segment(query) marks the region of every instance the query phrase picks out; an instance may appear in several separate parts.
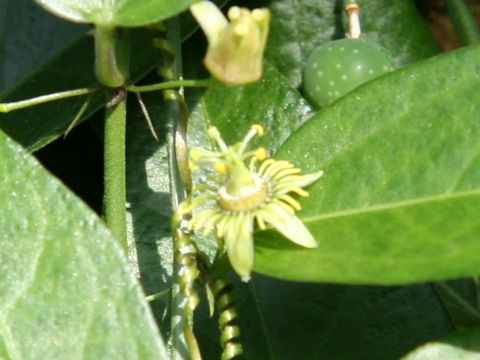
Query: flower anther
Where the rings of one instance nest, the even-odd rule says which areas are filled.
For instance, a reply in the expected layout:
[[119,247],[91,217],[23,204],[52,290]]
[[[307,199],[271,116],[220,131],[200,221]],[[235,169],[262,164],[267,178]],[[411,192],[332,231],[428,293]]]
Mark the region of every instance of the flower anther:
[[253,267],[254,257],[253,234],[255,222],[262,231],[269,225],[274,228],[292,242],[308,248],[315,248],[318,244],[311,233],[294,213],[301,208],[300,203],[290,194],[293,193],[301,197],[309,195],[303,188],[315,182],[323,175],[323,171],[318,171],[311,174],[301,175],[301,170],[286,160],[276,160],[269,158],[266,149],[261,147],[252,151],[248,151],[248,144],[256,136],[262,136],[265,132],[261,125],[255,124],[247,133],[243,140],[231,146],[226,144],[217,128],[213,127],[208,130],[208,134],[217,144],[218,151],[209,151],[201,149],[190,150],[190,160],[195,167],[205,163],[212,163],[216,173],[209,184],[200,185],[195,189],[187,211],[193,214],[187,225],[190,230],[199,231],[206,235],[214,230],[220,245],[224,245],[232,267],[244,281],[248,281]]

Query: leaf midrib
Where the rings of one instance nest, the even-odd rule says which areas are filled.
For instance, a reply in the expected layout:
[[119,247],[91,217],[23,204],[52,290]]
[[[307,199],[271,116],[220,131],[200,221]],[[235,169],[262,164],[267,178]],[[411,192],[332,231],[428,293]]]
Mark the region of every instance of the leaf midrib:
[[449,200],[453,200],[473,196],[480,196],[480,189],[474,189],[476,190],[460,191],[455,193],[439,194],[432,196],[427,196],[414,199],[411,199],[369,206],[361,208],[356,208],[345,210],[321,214],[321,215],[301,217],[301,220],[305,223],[311,223],[319,221],[328,220],[343,217],[368,214],[369,213],[380,212],[385,211],[418,205]]

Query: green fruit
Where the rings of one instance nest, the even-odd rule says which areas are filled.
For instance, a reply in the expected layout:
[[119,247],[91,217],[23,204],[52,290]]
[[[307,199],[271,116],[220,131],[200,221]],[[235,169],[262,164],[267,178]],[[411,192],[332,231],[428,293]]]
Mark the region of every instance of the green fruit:
[[357,39],[343,39],[324,44],[314,50],[308,59],[305,67],[303,84],[306,95],[315,106],[322,107],[330,103],[349,92],[363,83],[379,76],[394,69],[394,65],[393,61],[385,51],[373,43]]

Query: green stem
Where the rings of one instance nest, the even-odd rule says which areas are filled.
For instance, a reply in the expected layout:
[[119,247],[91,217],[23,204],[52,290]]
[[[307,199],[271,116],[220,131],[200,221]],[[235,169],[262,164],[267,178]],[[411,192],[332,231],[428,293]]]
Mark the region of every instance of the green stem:
[[125,84],[128,74],[129,60],[128,39],[126,36],[126,31],[120,33],[119,30],[112,27],[97,26],[95,32],[95,72],[98,80],[102,85],[113,88],[120,87]]
[[[184,275],[187,268],[182,262],[187,260],[188,255],[183,253],[189,236],[180,229],[183,215],[178,209],[191,185],[188,174],[182,173],[182,168],[186,160],[187,152],[185,140],[187,115],[185,102],[183,98],[182,89],[176,90],[164,90],[164,97],[167,101],[167,118],[169,122],[169,131],[167,135],[167,145],[169,160],[170,193],[173,213],[172,224],[175,257],[173,265],[171,305],[171,328],[170,339],[172,360],[200,359],[200,355],[193,331],[193,309],[190,305],[193,298],[185,295],[186,286]],[[168,69],[163,69],[162,73],[171,75],[170,80],[178,81],[172,77],[181,76],[182,67],[180,26],[177,18],[168,22],[168,39],[176,56],[172,57],[173,62],[167,65]]]
[[127,86],[126,89],[132,92],[148,92],[160,90],[172,89],[182,87],[208,87],[211,83],[211,79],[201,79],[199,80],[183,80],[169,81],[156,84],[140,86]]
[[474,44],[480,42],[480,33],[477,25],[476,20],[472,13],[466,0],[446,0],[447,8],[457,33],[459,39],[463,45],[469,45]]
[[44,103],[58,100],[71,97],[79,96],[92,93],[98,90],[93,88],[82,88],[78,89],[70,90],[66,91],[58,92],[29,99],[14,102],[6,103],[0,103],[0,112],[5,113],[16,110]]
[[126,114],[126,93],[123,98],[116,104],[110,108],[106,107],[105,120],[104,159],[104,207],[106,224],[127,253],[128,249],[126,231],[126,175],[125,152]]

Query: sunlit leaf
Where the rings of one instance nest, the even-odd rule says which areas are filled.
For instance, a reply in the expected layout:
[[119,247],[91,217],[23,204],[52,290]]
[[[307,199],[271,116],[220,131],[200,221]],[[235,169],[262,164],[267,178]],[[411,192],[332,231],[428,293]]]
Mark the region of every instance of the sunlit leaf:
[[475,59],[480,55],[480,47],[472,47],[424,62],[369,83],[320,112],[286,142],[277,154],[301,166],[305,172],[321,169],[325,171],[324,177],[310,188],[311,196],[303,201],[304,210],[300,215],[319,241],[319,247],[311,251],[292,246],[275,234],[258,234],[256,270],[270,275],[297,280],[381,284],[395,284],[454,278],[479,274],[480,265],[480,224],[478,218],[480,191],[480,160],[478,156],[478,138],[480,134],[479,110],[480,96],[478,92],[480,70]]
[[122,0],[118,1],[106,0],[35,0],[37,3],[56,15],[75,22],[88,23],[105,26],[122,26],[127,27],[138,26],[142,26],[158,22],[175,15],[187,9],[187,7],[196,0],[177,0],[173,1],[165,0]]
[[23,148],[1,133],[0,138],[0,201],[1,205],[0,228],[0,339],[0,359],[63,359],[67,356],[79,359],[167,359],[166,351],[143,295],[122,251],[100,219],[56,179],[45,170]]

